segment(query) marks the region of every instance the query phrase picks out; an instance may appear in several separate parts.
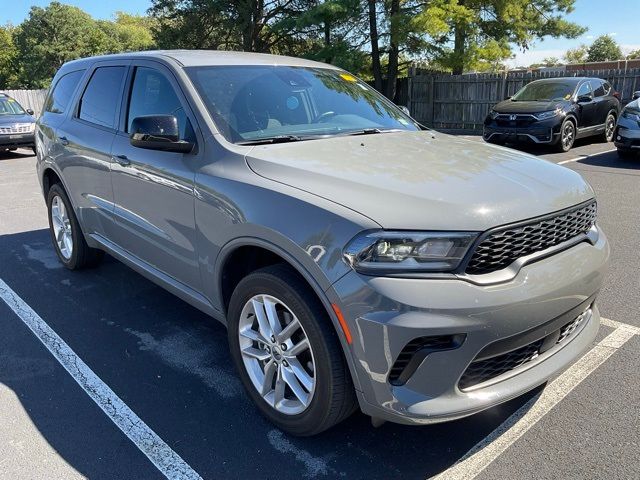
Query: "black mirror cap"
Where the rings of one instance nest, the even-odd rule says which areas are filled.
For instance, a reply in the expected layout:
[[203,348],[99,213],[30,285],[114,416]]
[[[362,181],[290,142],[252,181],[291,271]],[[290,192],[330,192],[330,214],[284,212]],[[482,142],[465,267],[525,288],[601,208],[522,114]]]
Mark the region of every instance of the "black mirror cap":
[[632,100],[636,100],[636,99],[640,98],[640,91],[635,91],[632,96]]
[[180,140],[180,135],[177,118],[172,115],[148,115],[134,118],[131,123],[130,136],[130,142],[134,147],[156,150],[168,151],[180,153],[190,153],[193,149],[194,145],[189,142]]
[[579,97],[578,95],[577,102],[580,103],[587,103],[592,101],[592,100],[591,96],[587,95],[580,95]]
[[34,116],[34,111],[32,109],[28,108],[27,110],[26,108],[26,113],[29,115]]

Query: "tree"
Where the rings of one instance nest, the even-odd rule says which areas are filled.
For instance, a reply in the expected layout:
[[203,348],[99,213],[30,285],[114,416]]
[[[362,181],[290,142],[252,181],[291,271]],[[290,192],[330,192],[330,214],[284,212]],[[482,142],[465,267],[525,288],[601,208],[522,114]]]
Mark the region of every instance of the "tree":
[[8,26],[6,27],[0,27],[0,89],[8,89],[18,87],[17,56],[17,50],[13,41],[12,34],[13,27]]
[[534,40],[548,36],[574,38],[582,34],[586,29],[563,18],[563,16],[572,11],[575,0],[450,0],[448,7],[451,13],[450,34],[441,39],[444,44],[453,43],[453,48],[445,46],[442,55],[438,59],[439,63],[451,69],[454,74],[460,74],[490,56],[494,61],[498,58],[507,59],[511,54],[511,43],[524,50],[528,49]]
[[564,53],[564,58],[565,62],[570,64],[575,63],[584,63],[587,61],[588,53],[588,47],[584,44],[575,48],[567,50],[565,54]]
[[16,30],[14,38],[22,67],[20,74],[23,85],[29,88],[46,88],[57,70],[67,61],[85,56],[94,55],[108,51],[109,39],[90,16],[76,7],[53,2],[45,8],[31,7],[29,18],[22,23]]
[[640,59],[640,49],[636,49],[638,50],[631,51],[626,57],[626,59]]
[[602,35],[596,39],[588,49],[587,62],[597,62],[615,60],[624,58],[620,47],[610,35]]
[[115,21],[97,21],[98,27],[108,36],[108,50],[112,52],[120,52],[148,50],[155,47],[155,42],[152,34],[153,20],[150,18],[137,15],[132,15],[122,12],[116,12]]

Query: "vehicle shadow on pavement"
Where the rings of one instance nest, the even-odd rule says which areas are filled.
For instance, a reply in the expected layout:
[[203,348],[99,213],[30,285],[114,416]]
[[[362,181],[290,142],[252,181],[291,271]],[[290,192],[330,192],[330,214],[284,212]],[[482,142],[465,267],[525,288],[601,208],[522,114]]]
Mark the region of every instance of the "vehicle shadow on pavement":
[[19,150],[15,151],[0,151],[0,161],[21,158],[26,158],[33,157],[33,152],[30,150]]
[[[556,154],[561,153],[552,146],[542,144],[526,143],[522,143],[506,144],[505,146],[538,156],[548,154]],[[595,137],[587,137],[576,140],[572,148],[574,149],[580,147],[589,145],[605,143],[604,140],[594,136]],[[565,153],[566,155],[570,155],[571,151]]]
[[589,157],[581,159],[576,162],[578,164],[602,167],[630,170],[640,170],[640,151],[635,157],[625,158],[619,158],[616,152],[611,152],[607,154]]
[[[225,327],[150,282],[107,255],[101,267],[80,272],[68,272],[58,263],[46,229],[0,237],[0,277],[47,322],[107,385],[203,478],[284,479],[319,478],[380,479],[423,479],[445,470],[539,391],[538,390],[477,415],[449,423],[416,427],[386,423],[379,428],[372,428],[369,418],[359,413],[330,430],[313,438],[295,438],[282,433],[261,417],[244,392],[230,361]],[[29,348],[40,353],[23,352],[15,358],[36,356],[51,365],[30,381],[11,381],[12,368],[26,368],[22,365],[0,367],[0,382],[13,390],[43,437],[73,468],[90,478],[156,478],[158,471],[137,465],[141,461],[131,445],[107,419],[34,338],[17,342],[15,348]],[[2,322],[23,326],[16,316]],[[132,468],[123,476],[122,466]],[[9,343],[2,348],[14,349]]]

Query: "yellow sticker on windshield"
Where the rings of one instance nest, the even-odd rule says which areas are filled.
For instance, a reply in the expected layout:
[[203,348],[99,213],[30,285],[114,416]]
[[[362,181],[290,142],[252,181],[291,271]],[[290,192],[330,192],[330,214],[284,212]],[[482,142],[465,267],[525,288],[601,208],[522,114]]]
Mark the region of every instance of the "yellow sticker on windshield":
[[353,75],[346,73],[342,73],[341,72],[340,77],[346,81],[352,82],[356,82],[358,80]]
[[566,94],[564,98],[566,99],[564,100],[569,100],[571,98],[571,94]]

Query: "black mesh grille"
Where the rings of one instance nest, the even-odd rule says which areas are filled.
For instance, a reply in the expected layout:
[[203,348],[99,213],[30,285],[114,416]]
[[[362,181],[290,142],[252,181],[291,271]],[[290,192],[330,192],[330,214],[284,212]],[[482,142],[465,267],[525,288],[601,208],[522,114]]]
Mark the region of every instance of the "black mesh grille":
[[531,343],[512,351],[485,359],[473,361],[464,373],[459,382],[459,388],[463,390],[489,380],[519,367],[534,359],[541,353],[541,349],[545,351],[543,347],[547,338],[551,338],[551,345],[558,345],[565,341],[579,326],[584,320],[590,312],[590,308],[570,322],[546,337]]
[[464,389],[483,382],[512,370],[524,364],[538,356],[540,347],[542,346],[543,340],[539,340],[511,352],[488,359],[479,361],[475,361],[469,366],[460,380],[459,387],[464,390]]
[[589,231],[596,221],[597,209],[595,201],[587,205],[579,207],[544,219],[498,230],[491,233],[478,244],[465,270],[469,274],[484,274],[503,269],[519,258],[551,247]]

